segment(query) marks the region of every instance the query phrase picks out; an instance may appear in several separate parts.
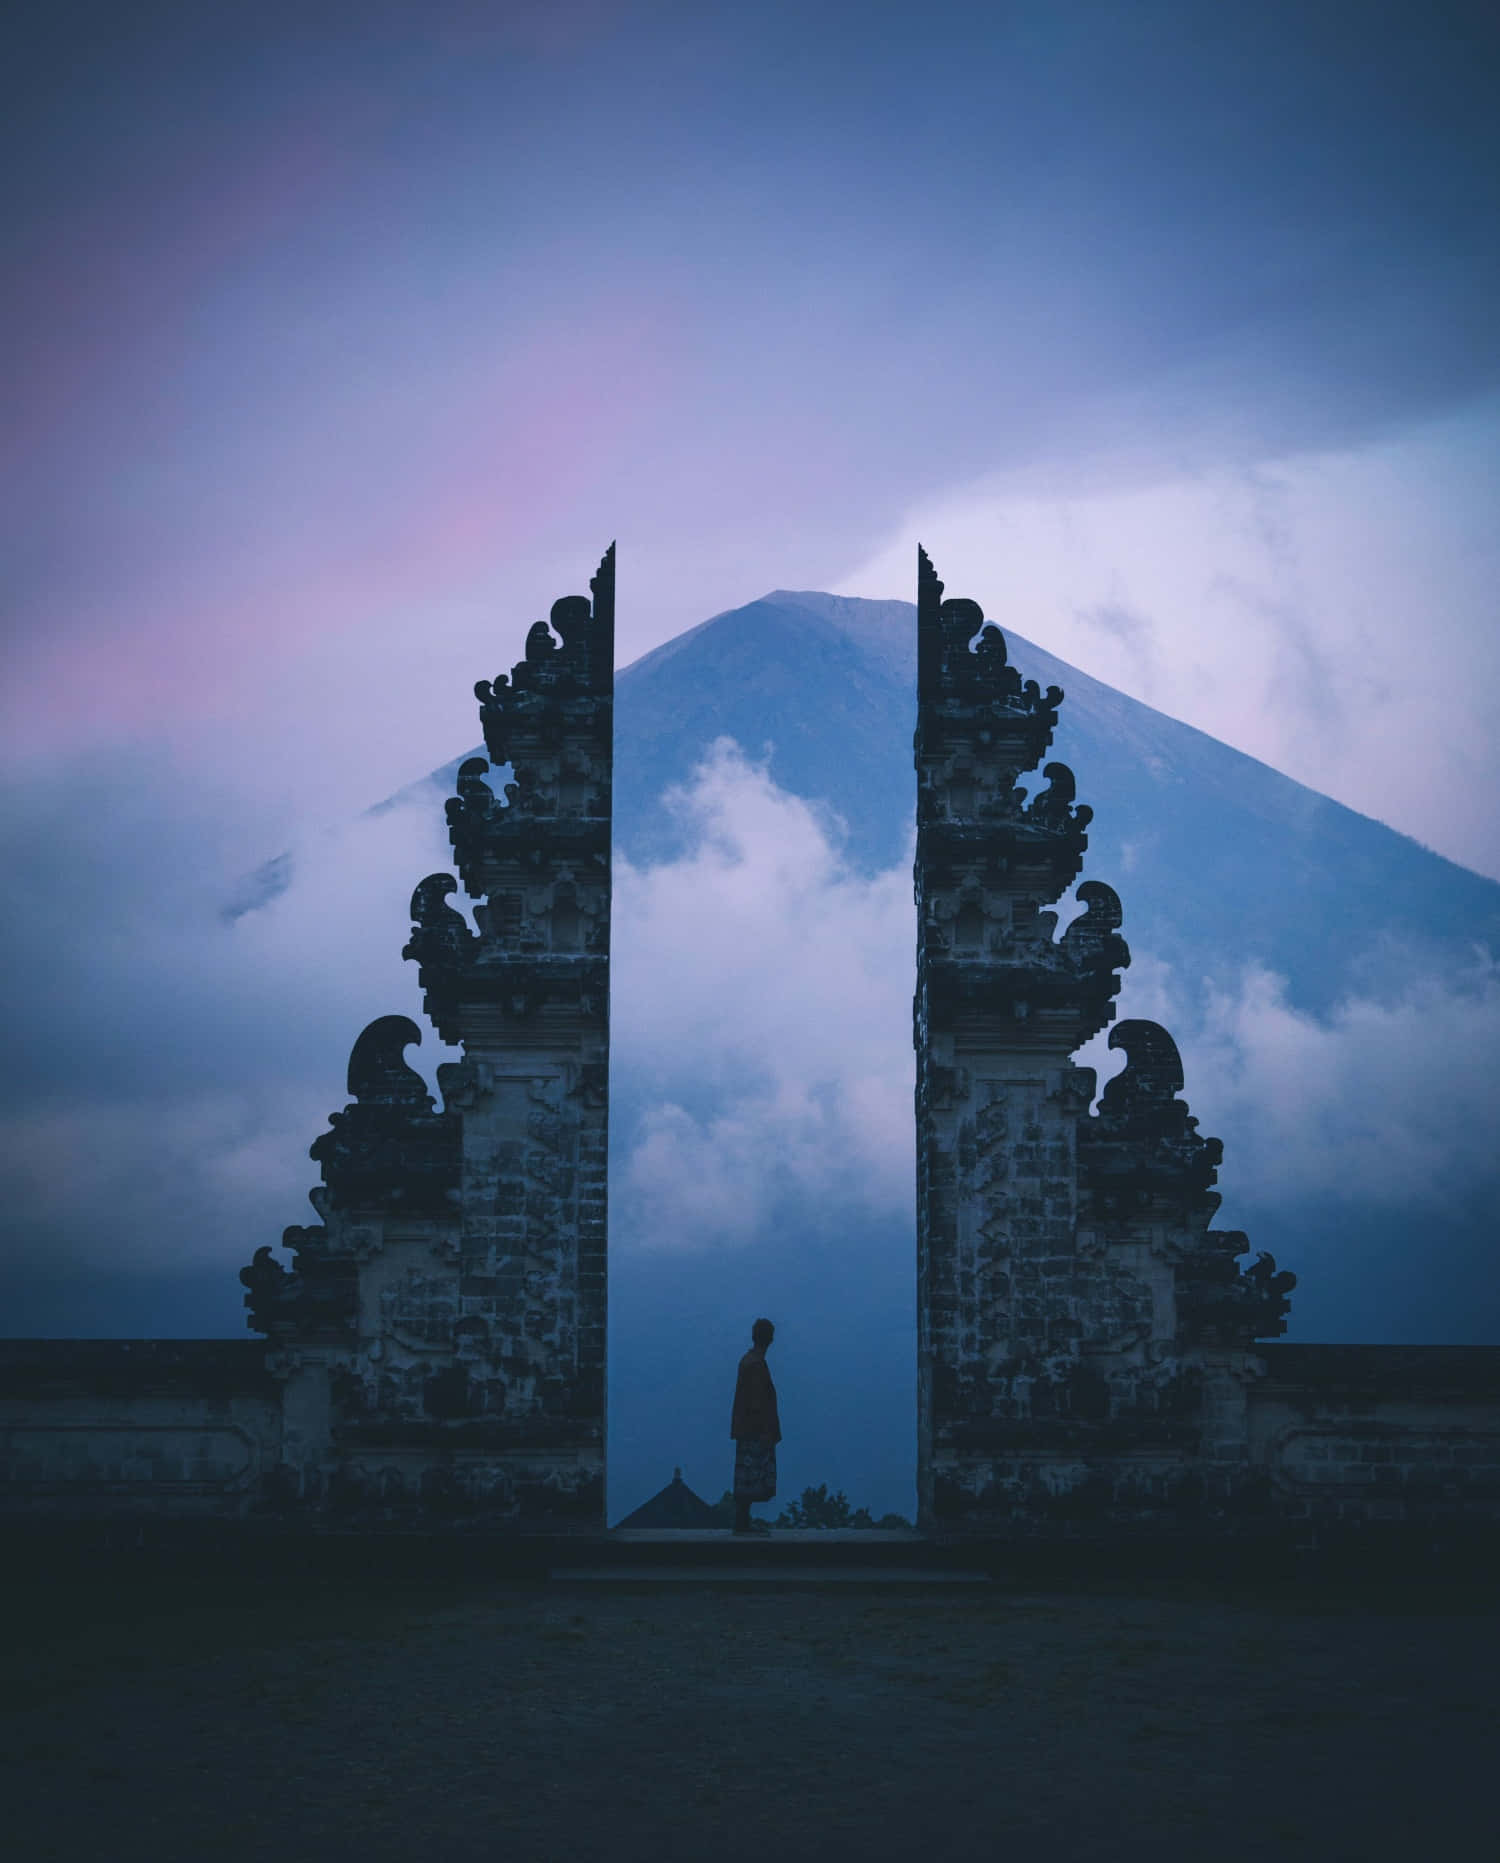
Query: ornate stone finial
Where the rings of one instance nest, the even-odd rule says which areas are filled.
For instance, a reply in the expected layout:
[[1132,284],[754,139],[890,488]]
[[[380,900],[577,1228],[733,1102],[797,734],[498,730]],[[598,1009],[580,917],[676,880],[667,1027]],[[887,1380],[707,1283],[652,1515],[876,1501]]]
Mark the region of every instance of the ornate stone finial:
[[616,556],[616,542],[612,541],[605,552],[595,574],[590,580],[590,589],[595,599],[595,612],[598,619],[607,620],[612,629],[614,617]]
[[1128,1220],[1155,1210],[1201,1234],[1222,1200],[1213,1187],[1223,1152],[1221,1140],[1201,1135],[1185,1101],[1177,1097],[1185,1081],[1175,1040],[1160,1024],[1129,1018],[1111,1031],[1108,1047],[1126,1051],[1126,1067],[1104,1086],[1097,1114],[1082,1121],[1079,1130],[1080,1183],[1096,1215],[1106,1220]]
[[457,773],[456,785],[459,796],[469,808],[476,808],[486,813],[494,811],[495,799],[489,785],[484,779],[491,766],[486,758],[476,756],[464,760]]
[[1291,1292],[1298,1283],[1294,1272],[1278,1269],[1274,1255],[1260,1250],[1249,1267],[1237,1271],[1235,1258],[1249,1252],[1248,1238],[1240,1231],[1211,1232],[1205,1239],[1209,1246],[1179,1271],[1179,1310],[1186,1332],[1208,1344],[1248,1346],[1258,1339],[1277,1337],[1286,1331]]
[[455,997],[478,940],[461,914],[446,902],[457,889],[457,880],[449,873],[435,873],[424,878],[413,892],[410,907],[413,922],[411,936],[402,951],[402,958],[419,963],[419,983],[424,995],[424,1007],[442,1036],[450,1027]]
[[519,773],[522,764],[545,754],[548,746],[564,728],[563,708],[590,699],[607,714],[613,691],[614,573],[615,545],[611,545],[590,582],[593,599],[579,595],[563,596],[552,604],[549,622],[535,621],[527,635],[524,658],[505,675],[475,685],[486,746],[495,764],[513,763]]
[[[1131,965],[1131,952],[1119,929],[1123,918],[1121,903],[1112,888],[1100,881],[1083,881],[1077,895],[1087,910],[1068,925],[1060,942],[1062,953],[1071,963],[1080,982],[1087,981],[1093,1033],[1114,1016],[1113,998],[1118,995],[1123,981],[1119,973]],[[1112,1034],[1110,1046],[1117,1045]]]
[[1003,637],[998,629],[988,629],[983,608],[979,603],[969,598],[958,597],[946,600],[942,603],[940,611],[942,618],[954,633],[962,632],[967,643],[982,644],[992,653],[998,647],[1000,664],[1005,665],[1006,655]]
[[[436,1110],[423,1078],[403,1061],[405,1047],[421,1042],[421,1031],[410,1018],[393,1014],[370,1023],[353,1044],[347,1075],[351,1104],[331,1114],[329,1128],[310,1146],[310,1156],[321,1166],[326,1192],[314,1193],[318,1211],[401,1206],[406,1209],[446,1210],[459,1178],[459,1127],[453,1114]],[[301,1262],[306,1241],[293,1244]]]
[[1051,761],[1045,765],[1042,773],[1049,786],[1034,797],[1027,811],[1028,818],[1043,826],[1062,827],[1072,819],[1072,810],[1076,797],[1076,780],[1070,767],[1058,761]]
[[[485,846],[496,825],[504,815],[507,804],[500,801],[485,778],[491,767],[484,757],[465,759],[457,773],[457,793],[444,804],[450,840],[460,872],[466,875],[469,865]],[[510,793],[517,785],[506,784],[507,799],[511,801]]]
[[982,608],[974,602],[961,599],[943,606],[944,617],[957,629],[970,629],[969,638],[974,654],[979,663],[981,674],[993,682],[1008,670],[1008,651],[1002,630],[996,625],[986,622]]
[[589,680],[591,689],[597,693],[613,693],[615,607],[616,545],[612,540],[589,584],[593,600],[592,625],[588,632],[590,665]]
[[458,882],[452,874],[441,872],[426,876],[413,891],[409,911],[414,922],[411,940],[403,950],[403,958],[415,958],[423,962],[434,959],[460,960],[473,943],[473,935],[461,914],[445,902],[458,890]]
[[404,1015],[388,1015],[371,1022],[356,1040],[348,1063],[347,1088],[349,1094],[363,1105],[403,1106],[430,1112],[434,1104],[421,1076],[404,1062],[404,1048],[422,1042],[422,1032],[416,1023]]
[[919,543],[918,548],[918,609],[917,632],[919,671],[918,675],[919,693],[935,689],[941,675],[942,656],[939,634],[939,618],[944,587],[929,556]]
[[1063,691],[1051,686],[1044,697],[1034,680],[1024,683],[1010,664],[1002,629],[987,620],[980,604],[970,598],[944,597],[944,586],[924,549],[918,545],[918,698],[947,705],[985,709],[998,724],[1003,716],[1011,733],[1017,735],[1018,767],[1030,768],[1039,761],[1055,728]]
[[569,596],[560,598],[554,602],[550,611],[550,627],[566,648],[579,637],[581,630],[587,627],[592,617],[591,603],[587,598],[580,596]]
[[251,1263],[239,1271],[239,1281],[246,1290],[243,1303],[247,1311],[246,1325],[251,1330],[269,1334],[278,1320],[285,1322],[290,1319],[290,1297],[295,1289],[297,1277],[286,1270],[276,1259],[269,1245],[262,1245],[255,1250]]
[[1161,1025],[1142,1019],[1127,1019],[1112,1028],[1107,1047],[1125,1051],[1126,1067],[1105,1086],[1100,1108],[1113,1112],[1167,1104],[1184,1088],[1184,1076],[1180,1056],[1172,1036]]
[[935,609],[941,602],[944,585],[938,577],[933,564],[924,547],[919,543],[917,547],[918,565],[918,584],[919,610],[929,603]]

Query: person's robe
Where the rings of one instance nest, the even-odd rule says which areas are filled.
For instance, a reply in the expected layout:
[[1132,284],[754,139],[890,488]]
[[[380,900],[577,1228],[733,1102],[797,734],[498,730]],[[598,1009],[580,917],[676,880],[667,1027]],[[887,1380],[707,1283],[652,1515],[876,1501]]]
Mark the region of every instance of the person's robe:
[[739,1362],[731,1425],[731,1437],[737,1440],[757,1440],[779,1443],[781,1436],[775,1388],[762,1350],[752,1346]]

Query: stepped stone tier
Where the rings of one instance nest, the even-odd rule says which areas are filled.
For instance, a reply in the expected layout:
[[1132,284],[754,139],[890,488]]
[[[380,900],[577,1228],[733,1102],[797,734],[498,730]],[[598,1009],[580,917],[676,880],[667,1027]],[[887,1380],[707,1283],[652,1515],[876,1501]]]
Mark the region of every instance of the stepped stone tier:
[[[957,1540],[1092,1537],[1115,1558],[1126,1535],[1323,1536],[1400,1526],[1424,1546],[1500,1522],[1500,1347],[1315,1346],[1280,1342],[1294,1279],[1236,1232],[1214,1230],[1221,1143],[1198,1134],[1171,1035],[1148,1021],[1117,1021],[1108,1038],[1126,1062],[1102,1092],[1073,1054],[1112,1022],[1128,954],[1115,892],[1090,878],[1061,937],[1056,906],[1081,875],[1091,814],[1065,764],[1046,761],[1064,693],[1023,679],[975,603],[952,600],[919,552],[916,902],[918,1499],[921,1528]],[[139,1539],[143,1517],[327,1529],[396,1527],[576,1535],[603,1530],[614,546],[583,596],[558,601],[510,674],[477,685],[487,756],[463,763],[446,810],[457,870],[416,884],[409,943],[428,1017],[463,1060],[438,1068],[441,1109],[404,1057],[422,1031],[405,1015],[381,1016],[353,1044],[347,1104],[314,1143],[316,1224],[286,1229],[287,1264],[266,1244],[240,1273],[253,1340],[0,1340],[0,1515],[70,1532],[86,1518]],[[651,1504],[682,1524],[705,1505],[676,1482]],[[450,901],[463,888],[474,925]]]

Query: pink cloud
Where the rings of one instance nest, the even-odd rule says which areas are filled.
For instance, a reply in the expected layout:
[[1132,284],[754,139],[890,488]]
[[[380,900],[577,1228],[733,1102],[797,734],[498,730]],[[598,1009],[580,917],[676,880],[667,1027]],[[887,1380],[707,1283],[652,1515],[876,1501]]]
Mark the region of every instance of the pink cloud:
[[615,300],[584,306],[566,322],[536,326],[493,358],[434,371],[425,388],[356,435],[327,432],[316,454],[287,460],[284,484],[226,474],[194,523],[165,496],[158,509],[132,510],[137,488],[127,472],[105,493],[106,517],[122,545],[119,577],[105,573],[70,591],[51,589],[23,615],[10,643],[5,727],[12,752],[42,748],[62,732],[127,733],[241,714],[271,660],[294,661],[309,642],[356,631],[373,616],[404,607],[442,606],[511,554],[568,525],[569,514],[624,471],[638,430],[673,396],[671,323],[653,306],[628,307]]

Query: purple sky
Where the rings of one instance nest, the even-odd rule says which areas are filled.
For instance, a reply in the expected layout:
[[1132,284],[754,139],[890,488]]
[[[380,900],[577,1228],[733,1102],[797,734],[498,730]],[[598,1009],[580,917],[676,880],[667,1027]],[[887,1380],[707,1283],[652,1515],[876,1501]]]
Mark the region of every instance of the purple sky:
[[1498,873],[1494,484],[1500,459],[1497,38],[1483,5],[970,5],[717,8],[583,4],[216,8],[68,6],[23,7],[7,66],[4,740],[8,774],[41,781],[58,755],[148,745],[181,777],[217,786],[267,850],[304,818],[338,819],[470,741],[472,680],[512,657],[520,629],[621,539],[621,660],[777,584],[908,597],[918,528],[954,584],[1066,657],[1491,873]]

